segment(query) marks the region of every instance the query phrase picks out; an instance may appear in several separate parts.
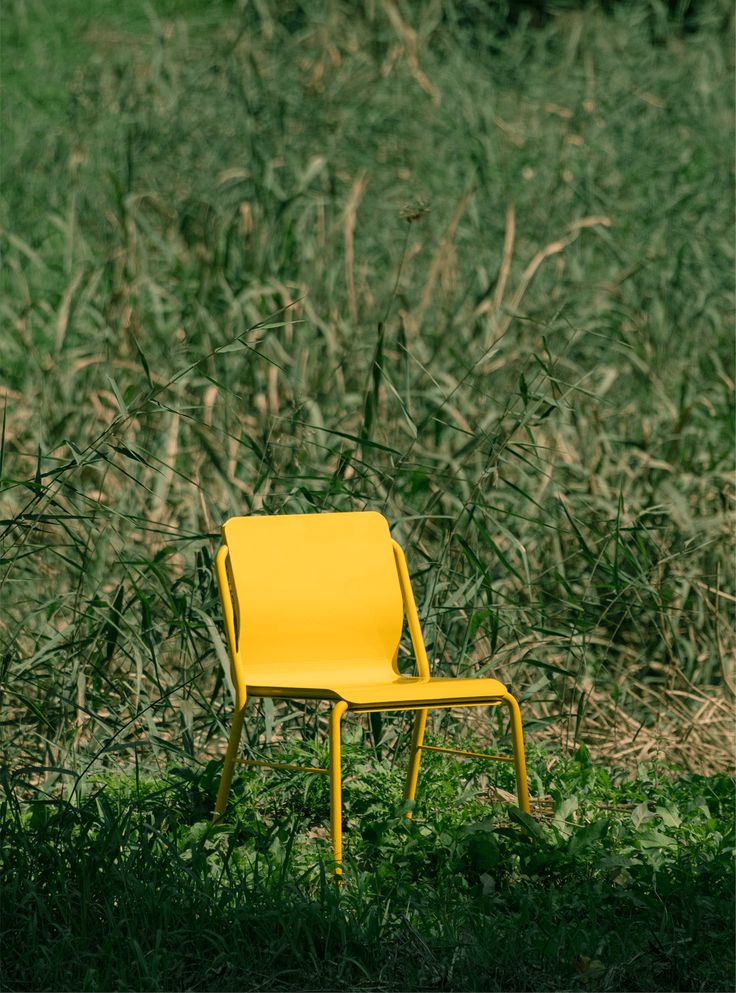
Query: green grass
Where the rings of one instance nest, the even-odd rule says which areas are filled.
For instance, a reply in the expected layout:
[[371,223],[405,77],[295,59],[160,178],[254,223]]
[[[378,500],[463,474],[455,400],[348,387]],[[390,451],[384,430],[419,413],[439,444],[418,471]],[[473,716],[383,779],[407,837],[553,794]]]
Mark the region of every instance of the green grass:
[[[429,2],[100,3],[94,7],[15,0],[3,11],[0,338],[0,753],[7,790],[3,825],[17,938],[4,983],[48,988],[337,987],[715,989],[730,976],[714,952],[726,939],[721,807],[704,814],[696,797],[726,796],[724,773],[733,772],[735,657],[733,528],[734,370],[732,11],[727,3],[538,5]],[[426,830],[383,819],[399,789],[395,771],[355,774],[351,883],[339,899],[315,867],[325,844],[304,834],[325,815],[324,783],[266,787],[258,777],[243,782],[234,822],[213,832],[204,826],[232,709],[212,566],[220,523],[230,515],[380,509],[405,547],[434,673],[498,676],[520,699],[537,770],[533,793],[573,803],[591,835],[580,853],[537,806],[543,827],[533,843],[485,799],[453,808],[454,787],[437,772],[424,786]],[[243,747],[319,748],[325,714],[267,703],[253,707]],[[649,785],[599,784],[603,817],[588,804],[586,770],[568,771],[582,743],[600,770],[660,770]],[[405,718],[353,724],[356,745],[404,762]],[[431,733],[485,743],[508,732],[493,716],[435,715]],[[682,824],[633,822],[621,802],[686,809]],[[247,934],[252,962],[226,966],[227,936]],[[170,949],[199,928],[214,951],[190,941],[179,959]],[[108,883],[96,871],[116,844],[121,854]],[[477,847],[498,887],[483,895]],[[56,898],[30,863],[43,851]],[[363,824],[361,788],[382,798]],[[609,858],[636,860],[618,884]],[[465,829],[473,821],[492,825],[487,844]],[[705,924],[687,924],[689,903]],[[635,848],[650,829],[656,844]]]
[[328,874],[329,854],[321,832],[328,807],[323,777],[240,776],[230,822],[214,826],[208,821],[218,772],[215,762],[200,775],[178,767],[159,780],[90,782],[74,802],[38,800],[28,805],[5,803],[2,851],[7,873],[2,913],[4,989],[142,989],[619,990],[724,990],[733,972],[733,788],[726,776],[668,779],[659,771],[642,769],[639,780],[616,778],[591,764],[585,750],[553,766],[538,752],[531,757],[534,776],[551,799],[549,812],[533,822],[490,802],[480,768],[428,759],[414,822],[401,819],[401,778],[397,770],[367,765],[361,749],[348,749],[347,877],[340,893]]
[[704,768],[722,768],[730,752],[722,737],[730,725],[733,562],[725,553],[732,515],[732,245],[724,203],[732,106],[721,14],[709,7],[697,32],[653,36],[652,7],[561,13],[541,27],[454,26],[452,7],[426,9],[414,69],[393,5],[352,18],[343,7],[211,8],[179,15],[104,7],[96,20],[20,2],[6,19],[9,130],[4,147],[3,393],[2,493],[3,688],[31,760],[42,746],[52,766],[102,748],[110,730],[143,726],[151,743],[185,713],[195,739],[210,738],[226,703],[208,616],[218,617],[210,571],[218,523],[231,514],[373,507],[385,512],[408,551],[432,660],[447,673],[492,670],[514,683],[567,738],[617,735],[642,756],[692,760],[680,730],[717,697],[699,756]]

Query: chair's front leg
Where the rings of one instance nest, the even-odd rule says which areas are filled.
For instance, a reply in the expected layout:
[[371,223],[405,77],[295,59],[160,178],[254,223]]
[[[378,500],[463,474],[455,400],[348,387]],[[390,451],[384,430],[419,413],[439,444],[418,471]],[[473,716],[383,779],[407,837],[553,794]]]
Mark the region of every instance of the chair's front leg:
[[235,711],[228,742],[215,808],[214,821],[219,820],[227,805],[236,760],[243,728],[245,709],[245,701],[242,706]]
[[347,702],[340,700],[334,706],[331,713],[329,727],[330,767],[330,820],[334,865],[334,872],[337,877],[342,877],[342,800],[341,777],[341,719],[347,708]]
[[503,698],[508,707],[510,713],[513,751],[516,777],[518,806],[523,812],[530,813],[530,809],[522,726],[520,711],[517,701],[508,691]]
[[[421,709],[416,712],[410,749],[409,765],[404,793],[404,801],[411,801],[415,799],[421,756],[421,750],[423,743],[427,717],[427,709]],[[412,818],[413,810],[407,810],[404,816],[408,819]]]

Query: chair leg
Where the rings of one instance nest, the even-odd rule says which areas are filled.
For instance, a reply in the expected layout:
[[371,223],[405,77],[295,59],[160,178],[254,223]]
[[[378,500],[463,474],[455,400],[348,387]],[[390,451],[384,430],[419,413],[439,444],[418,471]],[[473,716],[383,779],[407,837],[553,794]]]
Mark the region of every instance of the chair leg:
[[341,719],[348,706],[345,701],[338,701],[334,706],[331,713],[329,727],[330,764],[329,770],[330,778],[330,821],[335,875],[339,880],[343,873],[342,862],[342,804],[341,771]]
[[[427,709],[421,709],[416,712],[410,750],[409,766],[405,785],[404,796],[404,801],[413,801],[415,797],[421,757],[421,747],[423,743],[427,717]],[[409,809],[405,814],[406,819],[411,819],[413,812]]]
[[509,692],[503,698],[508,707],[510,713],[513,751],[516,777],[518,806],[523,812],[530,813],[530,809],[522,726],[520,711],[517,701]]
[[239,748],[244,720],[245,704],[235,712],[230,733],[215,807],[214,820],[219,820],[226,808],[230,791],[234,768]]

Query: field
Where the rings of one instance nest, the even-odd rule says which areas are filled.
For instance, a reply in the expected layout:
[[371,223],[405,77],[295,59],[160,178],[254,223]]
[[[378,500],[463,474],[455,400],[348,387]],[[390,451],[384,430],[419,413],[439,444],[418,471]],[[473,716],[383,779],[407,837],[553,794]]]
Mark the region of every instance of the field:
[[[2,266],[0,304],[0,663],[3,885],[0,984],[3,989],[725,990],[733,987],[734,720],[736,639],[733,541],[734,475],[733,15],[726,2],[593,4],[283,0],[79,4],[13,0],[3,12]],[[209,823],[233,703],[212,566],[222,521],[235,514],[381,510],[406,551],[433,672],[498,676],[521,700],[529,752],[532,820],[514,809],[508,768],[426,758],[413,823],[400,816],[408,721],[403,715],[349,721],[346,754],[347,883],[339,892],[329,875],[326,784],[321,778],[240,772],[227,821]],[[325,709],[252,704],[243,750],[322,762]],[[496,715],[436,712],[431,739],[506,750],[509,729]]]

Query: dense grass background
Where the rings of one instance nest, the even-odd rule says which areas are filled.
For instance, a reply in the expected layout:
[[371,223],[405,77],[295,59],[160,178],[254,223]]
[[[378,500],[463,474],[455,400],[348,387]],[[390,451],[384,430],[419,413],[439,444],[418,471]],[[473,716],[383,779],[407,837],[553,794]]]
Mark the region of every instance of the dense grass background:
[[[3,17],[2,272],[0,499],[0,650],[6,843],[19,874],[41,879],[23,855],[46,843],[59,884],[85,847],[111,830],[126,854],[143,849],[176,877],[192,836],[162,813],[191,795],[172,762],[205,797],[183,822],[204,818],[232,707],[211,565],[220,522],[231,515],[370,508],[384,511],[407,553],[435,672],[499,675],[520,697],[535,758],[536,816],[546,823],[567,799],[548,776],[549,759],[585,745],[591,757],[646,780],[653,763],[699,775],[732,771],[734,674],[733,475],[732,11],[724,4],[517,5],[297,2],[56,5],[15,0]],[[634,988],[640,946],[601,957],[588,937],[553,970],[517,974],[517,988],[556,988],[554,983]],[[236,988],[272,972],[271,957],[252,973],[175,972],[168,952],[160,972],[73,971],[65,985]],[[64,987],[58,955],[69,962],[100,925],[34,916],[47,896],[31,887],[13,940],[57,931],[47,972],[30,970],[27,986]],[[709,924],[679,933],[674,972],[645,971],[641,988],[717,988],[725,981],[709,954],[695,976]],[[300,733],[306,749],[324,726],[324,713],[312,707],[253,709],[248,750]],[[469,972],[406,975],[358,971],[311,973],[313,985],[366,983],[461,988]],[[432,733],[484,741],[507,731],[492,718],[437,715]],[[375,751],[401,759],[406,720],[387,718],[354,729]],[[714,898],[723,918],[727,875],[720,841],[682,871],[715,873]],[[304,898],[354,936],[329,888],[308,875]],[[247,876],[274,913],[294,867],[277,851],[279,890]],[[398,886],[420,885],[439,836],[431,827],[423,853]],[[361,905],[357,882],[355,911],[392,921],[383,892]],[[583,889],[608,893],[604,867],[591,858]],[[660,875],[689,895],[673,846]],[[727,835],[727,815],[703,815],[707,835]],[[126,933],[137,942],[157,926],[144,914]],[[660,884],[651,874],[642,882],[643,917]],[[376,860],[355,841],[356,879]],[[236,828],[223,828],[215,848],[242,845]],[[294,964],[273,986],[307,983]],[[615,784],[605,802],[617,811],[629,801]],[[276,803],[268,831],[289,831]],[[529,895],[553,892],[534,870]],[[400,867],[402,846],[385,848],[385,863]],[[568,841],[549,834],[554,866]],[[694,803],[688,778],[679,781],[684,808]],[[478,983],[515,985],[504,970]],[[210,901],[206,871],[191,891]],[[575,919],[574,902],[545,914]],[[115,785],[115,772],[136,777],[136,786]],[[515,894],[523,860],[507,871]],[[579,956],[604,966],[575,971]]]

